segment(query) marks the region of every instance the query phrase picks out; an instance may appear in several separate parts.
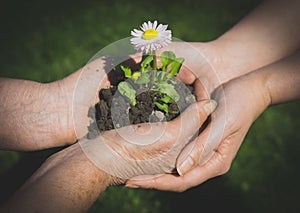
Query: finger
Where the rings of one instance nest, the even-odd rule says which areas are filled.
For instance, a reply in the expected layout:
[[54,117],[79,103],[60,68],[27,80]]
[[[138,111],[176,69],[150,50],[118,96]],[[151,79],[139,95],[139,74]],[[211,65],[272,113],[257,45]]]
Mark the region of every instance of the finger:
[[183,65],[178,74],[177,77],[179,80],[186,84],[190,84],[194,83],[195,79],[196,81],[196,76],[189,70]]
[[199,163],[202,152],[203,154],[204,149],[203,144],[200,142],[198,141],[201,141],[201,138],[207,138],[206,129],[209,128],[210,130],[210,126],[208,126],[201,134],[200,136],[199,136],[193,141],[184,148],[180,154],[177,160],[176,165],[177,170],[178,174],[182,176],[183,175],[185,174],[193,168],[197,166]]
[[[196,79],[196,77],[194,73],[186,67],[187,66],[183,63],[182,67],[181,67],[179,72],[177,76],[177,78],[181,81],[186,84],[192,84]],[[158,54],[157,56],[157,64],[158,66],[162,66],[162,64],[160,60],[160,56]]]
[[210,95],[210,84],[207,79],[208,78],[202,77],[201,78],[197,78],[194,83],[195,93],[197,100],[197,101],[206,100],[204,99],[209,99]]
[[171,174],[160,174],[156,175],[144,175],[135,177],[131,179],[127,180],[125,186],[129,188],[136,188],[155,189],[169,191],[179,191],[181,186],[183,177]]
[[223,139],[223,122],[220,122],[219,117],[218,120],[211,119],[213,120],[196,139],[185,147],[178,157],[176,164],[178,174],[183,175],[187,173],[187,172],[201,163],[202,164],[206,162],[212,156],[214,149],[215,151]]
[[[177,170],[180,175],[183,175],[197,165],[206,163],[211,157],[215,150],[220,150],[220,144],[224,147],[225,141],[233,141],[233,143],[240,144],[244,136],[247,131],[243,131],[233,130],[227,123],[227,119],[225,110],[226,108],[219,107],[212,115],[212,118],[210,123],[198,137],[192,142],[186,146],[180,154],[177,160],[176,165]],[[235,151],[237,151],[237,147]],[[247,129],[247,127],[244,128]]]
[[[191,66],[193,60],[194,59],[190,60],[190,55],[199,55],[199,53],[196,49],[191,43],[183,42],[172,42],[172,43],[168,45],[168,46],[161,49],[157,50],[156,55],[157,53],[157,58],[159,59],[160,54],[165,51],[171,51],[175,53],[177,57],[181,57],[185,59],[185,60],[177,76],[178,79],[187,84],[191,84],[195,81],[196,77],[195,73],[194,66]],[[161,65],[160,61],[157,63]],[[196,58],[199,60],[199,57]]]
[[214,167],[219,167],[219,164],[208,164],[204,166],[198,166],[193,169],[187,173],[183,176],[177,176],[172,174],[154,175],[153,176],[149,175],[140,176],[130,179],[126,183],[126,187],[133,188],[140,188],[155,189],[169,191],[182,192],[188,189],[198,185],[213,177],[217,176],[217,174]]
[[232,162],[238,150],[243,139],[245,134],[241,134],[237,133],[239,134],[234,134],[230,135],[223,140],[220,145],[215,151],[213,149],[211,156],[207,162],[203,162],[202,165],[195,166],[195,168],[188,172],[183,176],[184,180],[183,185],[183,190],[199,185],[207,180],[217,176],[222,175],[228,172],[230,168]]
[[211,113],[215,110],[217,105],[216,101],[212,100],[203,100],[205,101],[197,102],[189,107],[184,111],[180,117],[168,123],[170,128],[171,126],[171,130],[179,132],[180,137],[183,138],[189,137],[194,135],[194,134],[202,125],[206,120]]
[[142,60],[143,54],[141,53],[135,53],[137,54],[130,55],[130,58],[137,64],[141,62]]
[[122,63],[125,66],[127,66],[134,70],[138,70],[140,68],[139,65],[139,64],[142,60],[142,55],[143,57],[142,53],[137,53],[132,55],[126,56],[124,57],[129,57],[125,59],[127,60],[123,60]]
[[231,163],[235,156],[243,139],[245,134],[232,134],[222,141],[220,145],[217,150],[212,152],[213,154],[207,163],[197,166],[182,176],[178,176],[170,174],[158,175],[145,175],[132,178],[127,181],[126,184],[127,187],[136,188],[149,188],[163,190],[181,192],[198,185],[202,183],[211,178],[224,174],[229,170]]

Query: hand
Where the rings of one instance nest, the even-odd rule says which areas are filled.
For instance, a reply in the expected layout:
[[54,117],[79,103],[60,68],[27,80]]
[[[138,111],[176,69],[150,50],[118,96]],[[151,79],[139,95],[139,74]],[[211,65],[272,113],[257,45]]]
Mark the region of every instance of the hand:
[[141,124],[134,125],[103,132],[100,136],[90,140],[83,140],[79,142],[87,157],[100,169],[113,176],[123,179],[127,179],[139,175],[145,174],[172,173],[177,170],[175,170],[177,156],[186,144],[191,140],[194,135],[197,135],[197,131],[217,105],[214,101],[205,100],[194,104],[185,110],[181,116],[169,122],[165,122]]
[[[222,84],[234,78],[249,72],[270,62],[279,56],[266,58],[264,51],[252,53],[251,51],[245,51],[243,45],[234,40],[229,35],[224,39],[218,39],[214,41],[205,43],[201,42],[173,42],[157,54],[165,50],[173,50],[177,56],[185,58],[184,65],[179,73],[178,78],[188,84],[193,83],[195,79],[199,79],[203,85],[201,99],[207,99],[212,91]],[[61,81],[54,82],[55,87],[61,87],[67,95],[68,104],[64,104],[68,109],[67,117],[64,122],[71,126],[66,132],[65,141],[75,141],[83,137],[87,132],[92,118],[88,116],[89,110],[98,100],[97,92],[104,87],[108,87],[110,79],[106,76],[112,68],[112,62],[116,64],[126,61],[132,66],[136,62],[141,60],[141,55],[137,54],[133,56],[126,56],[118,58],[106,57],[99,58],[91,62],[76,72]],[[239,60],[235,59],[239,56]]]
[[70,139],[74,141],[78,140],[82,138],[88,133],[88,129],[90,125],[95,119],[92,109],[94,109],[96,103],[99,102],[99,96],[98,94],[101,88],[109,88],[112,81],[118,81],[118,76],[114,75],[111,75],[113,71],[114,65],[118,65],[119,63],[128,64],[132,67],[136,66],[137,61],[141,59],[141,55],[125,56],[126,55],[117,57],[107,56],[98,58],[88,63],[80,69],[64,79],[60,81],[54,82],[54,88],[58,83],[61,88],[62,86],[66,97],[67,101],[66,107],[68,108],[68,112],[67,123],[73,127],[70,128],[70,132],[66,132]]
[[162,49],[157,51],[158,58],[163,51],[173,51],[176,55],[176,57],[181,57],[185,59],[182,67],[177,77],[185,83],[188,84],[192,84],[195,80],[195,79],[199,78],[205,87],[207,92],[211,92],[215,88],[219,86],[223,81],[219,73],[221,73],[220,70],[225,71],[229,65],[228,60],[223,59],[224,55],[215,43],[213,42],[204,43],[200,42],[173,42],[166,47]]
[[200,80],[204,87],[205,91],[209,93],[213,92],[216,88],[230,80],[248,73],[265,65],[276,60],[273,58],[268,58],[264,55],[264,51],[252,53],[251,50],[245,51],[243,44],[227,36],[226,39],[222,39],[222,37],[216,40],[208,42],[172,42],[170,45],[156,52],[158,57],[163,51],[173,51],[177,57],[183,57],[185,60],[181,69],[178,75],[179,79],[188,84],[193,83],[196,79]]
[[[210,178],[226,173],[229,169],[232,161],[236,154],[249,128],[253,122],[258,116],[268,105],[270,101],[266,92],[262,88],[262,82],[255,80],[249,81],[247,77],[240,78],[233,80],[216,89],[211,97],[218,102],[218,106],[215,112],[213,113],[211,122],[205,130],[191,143],[186,146],[179,156],[176,164],[177,170],[181,176],[169,174],[165,174],[150,176],[140,176],[127,181],[126,184],[129,187],[155,188],[156,189],[176,191],[180,192],[197,185],[205,181]],[[196,90],[199,91],[200,84],[198,80],[196,84]]]

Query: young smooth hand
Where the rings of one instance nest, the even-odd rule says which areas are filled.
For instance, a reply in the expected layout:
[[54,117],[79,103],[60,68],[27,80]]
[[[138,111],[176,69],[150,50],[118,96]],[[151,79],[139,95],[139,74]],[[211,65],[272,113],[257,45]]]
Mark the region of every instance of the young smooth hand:
[[[269,105],[288,101],[296,99],[300,97],[300,78],[299,74],[300,64],[299,60],[300,56],[299,51],[294,55],[241,77],[232,80],[217,88],[212,94],[212,98],[218,102],[218,106],[216,110],[212,115],[211,121],[207,128],[191,143],[186,146],[178,158],[176,165],[178,173],[182,176],[177,176],[169,174],[150,176],[142,176],[133,178],[125,183],[129,187],[135,187],[152,188],[164,190],[178,191],[180,192],[200,184],[210,178],[226,173],[230,168],[232,162],[242,142],[250,127],[255,120]],[[199,91],[199,83],[196,82],[196,91]]]

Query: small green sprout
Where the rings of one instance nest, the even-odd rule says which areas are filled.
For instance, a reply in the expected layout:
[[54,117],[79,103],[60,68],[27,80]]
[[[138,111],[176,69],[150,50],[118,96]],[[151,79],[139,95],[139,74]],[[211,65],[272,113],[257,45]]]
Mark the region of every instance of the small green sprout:
[[[127,79],[131,79],[134,84],[139,85],[147,85],[147,88],[160,94],[164,94],[163,98],[162,98],[155,102],[155,105],[161,110],[168,114],[168,105],[175,102],[179,101],[180,97],[175,88],[176,81],[172,80],[172,77],[176,77],[181,67],[184,60],[183,58],[176,58],[176,56],[173,52],[169,51],[165,51],[160,55],[160,59],[162,66],[158,67],[157,68],[159,72],[150,72],[154,70],[153,64],[154,58],[152,54],[144,58],[140,64],[140,69],[137,71],[132,71],[131,68],[122,65],[120,66],[124,74]],[[131,105],[135,106],[136,102],[135,96],[137,92],[134,88],[138,88],[132,85],[128,82],[122,82],[118,84],[118,89],[120,93],[130,99]]]
[[128,82],[124,81],[118,84],[118,91],[124,96],[125,96],[130,99],[132,107],[133,106],[137,105],[136,104],[136,91]]
[[161,103],[157,101],[153,103],[158,107],[158,108],[166,113],[167,116],[169,113],[168,108],[168,104],[165,103]]
[[[171,78],[176,77],[184,61],[184,58],[176,58],[176,54],[171,51],[165,51],[159,56],[162,66],[157,66],[157,59],[155,51],[171,42],[171,31],[167,30],[167,25],[159,24],[155,21],[152,25],[151,21],[143,24],[142,30],[135,30],[131,32],[132,36],[131,42],[135,49],[148,55],[146,56],[139,65],[140,66],[139,70],[132,71],[130,67],[120,66],[125,75],[126,78],[131,80],[127,82],[119,82],[118,89],[120,93],[130,99],[132,105],[136,105],[136,99],[135,97],[137,92],[134,88],[148,88],[163,97],[153,103],[161,110],[168,114],[168,110],[169,104],[179,101],[180,97],[175,89],[176,81]],[[169,36],[161,36],[161,32]]]

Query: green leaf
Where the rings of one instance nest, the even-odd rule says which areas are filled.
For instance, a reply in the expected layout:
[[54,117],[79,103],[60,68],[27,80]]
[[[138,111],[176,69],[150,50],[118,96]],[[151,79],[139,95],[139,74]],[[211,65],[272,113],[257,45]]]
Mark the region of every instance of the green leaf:
[[140,79],[141,73],[139,72],[134,72],[132,75],[132,79],[135,80],[137,80],[139,77]]
[[182,58],[176,58],[175,60],[170,63],[171,70],[170,71],[168,75],[169,78],[173,76],[177,76],[178,73],[184,61],[184,59]]
[[151,66],[146,66],[148,67],[141,67],[141,72],[144,73],[142,72],[147,72],[153,69],[152,68]]
[[161,78],[160,78],[162,82],[165,78],[166,74],[166,72],[162,72],[161,74]]
[[167,116],[168,114],[168,105],[165,103],[162,104],[158,102],[154,102],[154,103],[159,109],[164,111],[166,114]]
[[121,66],[120,66],[124,73],[126,78],[131,78],[132,74],[131,68],[123,66],[122,64]]
[[143,74],[142,72],[138,79],[134,81],[134,83],[139,84],[146,84],[150,82],[150,78],[149,73],[144,72]]
[[175,60],[176,56],[175,55],[172,51],[164,51],[160,56],[160,60],[163,66],[162,67],[163,71],[166,71],[167,66],[174,60]]
[[152,65],[150,64],[153,60],[153,55],[151,55],[147,56],[141,63],[141,67],[143,68],[145,68]]
[[161,93],[163,93],[167,95],[176,102],[180,99],[180,97],[176,90],[175,89],[173,85],[169,84],[166,82],[161,82],[157,84],[158,88],[158,91]]
[[174,103],[174,101],[170,96],[166,95],[165,96],[159,99],[161,101],[165,103]]
[[118,89],[120,93],[124,96],[128,97],[130,99],[131,103],[131,105],[135,106],[136,102],[136,98],[135,100],[136,94],[136,90],[127,82],[123,81],[118,84]]

